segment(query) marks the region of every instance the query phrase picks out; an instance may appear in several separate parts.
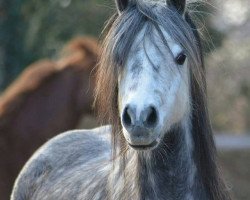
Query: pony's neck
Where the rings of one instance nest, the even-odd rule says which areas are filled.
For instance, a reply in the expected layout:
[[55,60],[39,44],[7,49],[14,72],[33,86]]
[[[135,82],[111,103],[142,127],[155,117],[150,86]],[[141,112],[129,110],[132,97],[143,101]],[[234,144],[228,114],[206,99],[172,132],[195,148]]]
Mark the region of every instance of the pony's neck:
[[121,165],[122,161],[120,161],[120,167],[123,166],[117,172],[116,177],[124,182],[123,187],[117,188],[123,190],[118,192],[115,187],[115,193],[123,195],[123,197],[119,197],[119,199],[129,199],[129,195],[131,194],[132,199],[155,199],[159,200],[164,199],[197,199],[197,197],[204,197],[201,199],[207,199],[205,198],[200,178],[197,174],[196,165],[193,158],[193,148],[194,150],[190,121],[188,117],[177,127],[168,133],[161,144],[155,150],[147,152],[148,151],[143,151],[139,152],[131,149],[127,152],[127,156],[123,161],[125,166]]
[[142,198],[140,199],[192,199],[193,194],[192,189],[193,188],[196,174],[196,167],[193,158],[193,143],[190,125],[188,117],[180,125],[169,132],[163,140],[163,142],[158,148],[151,152],[147,155],[143,155],[143,153],[138,155],[138,169],[139,184],[141,187],[140,193]]

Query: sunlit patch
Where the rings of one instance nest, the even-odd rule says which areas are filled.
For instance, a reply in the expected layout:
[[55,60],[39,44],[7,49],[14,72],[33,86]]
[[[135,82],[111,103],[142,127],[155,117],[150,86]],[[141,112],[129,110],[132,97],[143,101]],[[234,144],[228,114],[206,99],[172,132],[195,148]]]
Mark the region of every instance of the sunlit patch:
[[237,0],[228,0],[223,3],[223,16],[227,21],[229,24],[236,25],[240,25],[244,23],[247,19],[248,5],[248,1],[244,1],[240,0],[236,1]]

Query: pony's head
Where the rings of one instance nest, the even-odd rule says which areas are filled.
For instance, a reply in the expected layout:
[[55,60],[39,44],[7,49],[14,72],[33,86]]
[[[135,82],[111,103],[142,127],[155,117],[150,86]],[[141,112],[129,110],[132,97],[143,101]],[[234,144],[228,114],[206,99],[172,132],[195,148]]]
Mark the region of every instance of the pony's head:
[[164,29],[160,25],[158,30],[150,23],[145,23],[133,42],[131,46],[128,58],[119,72],[118,77],[118,102],[121,121],[123,128],[123,133],[129,145],[135,148],[144,148],[156,146],[164,135],[173,125],[181,121],[189,111],[189,99],[190,94],[189,89],[189,70],[187,64],[186,54],[184,48],[178,43],[174,41]]
[[157,147],[161,142],[163,137],[175,126],[189,117],[191,106],[191,91],[190,82],[194,76],[196,81],[202,83],[200,49],[193,31],[186,19],[186,4],[185,0],[174,1],[170,0],[163,2],[123,0],[116,0],[118,13],[111,20],[109,27],[110,27],[103,45],[103,53],[98,76],[97,95],[99,104],[104,109],[100,111],[104,118],[108,117],[113,125],[113,138],[115,139],[120,137],[121,141],[125,138],[128,145],[135,149],[151,149]]

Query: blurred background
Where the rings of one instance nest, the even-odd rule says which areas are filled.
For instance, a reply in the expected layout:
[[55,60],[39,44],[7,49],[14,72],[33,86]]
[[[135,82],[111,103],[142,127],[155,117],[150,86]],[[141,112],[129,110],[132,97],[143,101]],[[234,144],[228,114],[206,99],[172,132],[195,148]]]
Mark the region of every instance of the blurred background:
[[[76,128],[90,128],[96,126],[97,122],[92,108],[95,66],[100,52],[98,42],[105,22],[114,11],[115,6],[112,0],[45,0],[41,1],[29,0],[0,0],[0,200],[8,199],[14,180],[24,163],[38,147],[50,138],[63,131]],[[250,0],[208,0],[203,3],[190,7],[192,13],[195,17],[199,29],[203,34],[208,87],[209,109],[219,151],[219,159],[224,177],[235,199],[244,200],[250,199],[250,44]]]

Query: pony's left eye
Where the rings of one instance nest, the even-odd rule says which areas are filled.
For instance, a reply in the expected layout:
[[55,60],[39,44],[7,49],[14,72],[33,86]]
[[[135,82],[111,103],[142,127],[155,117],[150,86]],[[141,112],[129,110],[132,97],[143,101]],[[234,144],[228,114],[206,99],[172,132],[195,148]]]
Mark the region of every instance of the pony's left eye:
[[175,59],[175,60],[178,65],[183,65],[186,59],[186,56],[183,52],[179,54],[178,55]]

